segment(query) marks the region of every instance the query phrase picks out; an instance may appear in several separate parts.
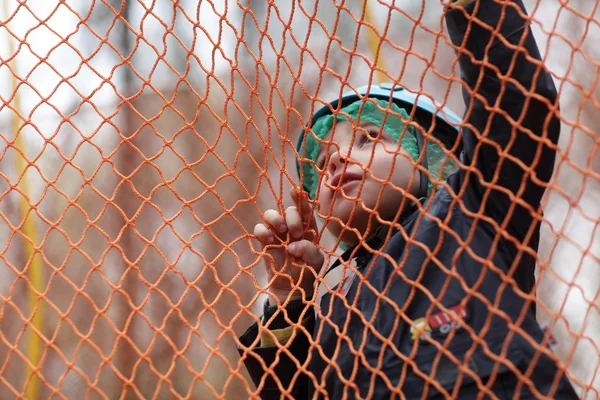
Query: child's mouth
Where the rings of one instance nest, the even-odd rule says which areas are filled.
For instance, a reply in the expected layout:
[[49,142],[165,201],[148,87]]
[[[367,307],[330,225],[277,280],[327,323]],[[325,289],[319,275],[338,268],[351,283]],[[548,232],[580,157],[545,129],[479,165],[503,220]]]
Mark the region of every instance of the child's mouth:
[[362,182],[362,176],[354,173],[346,172],[347,173],[342,173],[335,176],[334,177],[331,182],[331,187],[335,190],[339,188],[347,188],[351,185]]
[[349,180],[342,182],[340,186],[338,187],[344,190],[348,190],[349,189],[355,185],[359,184],[362,181],[358,180]]

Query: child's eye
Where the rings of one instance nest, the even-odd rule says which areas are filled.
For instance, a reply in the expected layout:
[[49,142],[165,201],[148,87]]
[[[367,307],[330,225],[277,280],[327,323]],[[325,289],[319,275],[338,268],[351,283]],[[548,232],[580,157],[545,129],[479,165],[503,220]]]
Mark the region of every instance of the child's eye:
[[317,167],[320,171],[321,170],[324,168],[325,160],[326,158],[324,154],[320,155],[322,156],[319,156],[316,162]]
[[365,133],[362,134],[359,143],[360,147],[368,142],[376,142],[379,136],[379,131],[374,129],[367,129]]

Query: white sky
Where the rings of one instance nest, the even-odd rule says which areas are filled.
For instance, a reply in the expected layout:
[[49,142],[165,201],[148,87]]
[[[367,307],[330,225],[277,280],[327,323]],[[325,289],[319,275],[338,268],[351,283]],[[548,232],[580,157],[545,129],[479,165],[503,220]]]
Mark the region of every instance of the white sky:
[[[86,64],[82,61],[82,56],[87,58],[100,47],[100,40],[84,33],[86,25],[78,25],[82,19],[63,4],[56,1],[40,0],[29,0],[24,7],[14,0],[7,0],[10,15],[14,15],[7,25],[16,38],[9,35],[6,29],[0,29],[0,57],[4,60],[11,56],[6,40],[11,40],[15,48],[25,42],[18,51],[17,64],[18,77],[26,79],[27,84],[19,88],[22,112],[28,116],[33,110],[32,121],[40,125],[46,137],[53,134],[60,119],[53,106],[65,113],[70,106],[82,103],[82,96],[89,96],[93,93],[93,103],[99,106],[113,103],[116,98],[114,89],[105,82],[118,59],[113,51],[106,45]],[[229,64],[217,53],[213,66],[212,46],[205,34],[199,28],[195,53],[208,70],[224,68]],[[200,24],[217,42],[219,18],[214,12],[223,13],[225,9],[223,1],[212,1],[218,8],[214,11],[210,2],[200,2]],[[166,29],[153,15],[147,15],[143,24],[144,38],[154,46],[158,52],[164,52],[163,37]],[[155,50],[142,41],[134,59],[134,65],[142,76],[148,77],[157,57]],[[5,101],[12,92],[12,84],[7,66],[3,64],[0,68],[0,95]],[[159,87],[165,84],[165,79],[175,77],[163,63],[157,69],[151,78],[154,86]],[[171,3],[158,1],[154,12],[169,24],[172,17]],[[228,57],[232,57],[234,44],[232,32],[227,29],[221,39],[221,47]],[[83,14],[90,12],[90,0],[67,0],[66,4],[74,10]],[[103,20],[95,25],[98,35],[105,37],[114,15],[108,13]],[[139,3],[135,3],[130,20],[139,22],[146,12]],[[0,112],[0,126],[5,133],[11,112],[4,106]],[[185,44],[190,45],[192,26],[189,22],[183,22],[182,27],[187,36],[182,38]],[[189,0],[181,2],[191,14],[190,18],[196,19],[195,2]],[[118,72],[109,80],[119,87],[121,78]],[[92,15],[98,14],[98,10],[105,8],[101,2],[96,2],[96,9]],[[116,38],[119,31],[118,27],[112,27],[111,38]],[[144,6],[149,7],[152,1],[144,0]],[[174,41],[171,37],[167,45],[174,45]],[[2,20],[6,20],[6,16],[2,12]],[[71,86],[76,88],[79,94]]]

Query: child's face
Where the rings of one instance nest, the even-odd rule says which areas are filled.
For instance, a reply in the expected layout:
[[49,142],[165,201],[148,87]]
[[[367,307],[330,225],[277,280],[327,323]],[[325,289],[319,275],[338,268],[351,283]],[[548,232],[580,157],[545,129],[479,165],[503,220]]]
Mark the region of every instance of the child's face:
[[[329,231],[344,242],[351,245],[356,243],[358,239],[355,233],[342,227],[356,229],[362,236],[366,233],[370,215],[372,228],[378,224],[376,211],[383,220],[393,220],[400,208],[405,191],[410,192],[414,197],[418,192],[420,177],[415,168],[411,156],[403,150],[398,151],[398,143],[390,134],[376,125],[368,122],[363,122],[355,129],[349,121],[340,121],[335,124],[335,133],[329,132],[317,158],[317,166],[323,171],[318,197],[320,214],[331,216],[327,225]],[[340,219],[341,223],[337,222],[335,218]],[[326,151],[329,143],[329,152]],[[404,203],[410,204],[408,200]]]

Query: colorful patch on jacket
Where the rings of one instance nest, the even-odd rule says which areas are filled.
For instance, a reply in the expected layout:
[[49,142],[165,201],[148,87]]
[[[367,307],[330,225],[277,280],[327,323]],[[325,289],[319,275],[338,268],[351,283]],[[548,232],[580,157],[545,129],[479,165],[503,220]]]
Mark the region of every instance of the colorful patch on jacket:
[[410,329],[411,336],[414,341],[418,338],[422,340],[436,333],[440,333],[444,335],[450,332],[454,328],[459,330],[462,326],[457,317],[460,316],[464,321],[467,317],[467,308],[465,303],[448,308],[448,312],[442,311],[435,313],[426,318],[419,318],[414,321]]
[[351,287],[353,282],[356,275],[352,272],[348,271],[348,274],[340,284],[339,287],[338,291],[340,295],[345,296],[346,296]]

